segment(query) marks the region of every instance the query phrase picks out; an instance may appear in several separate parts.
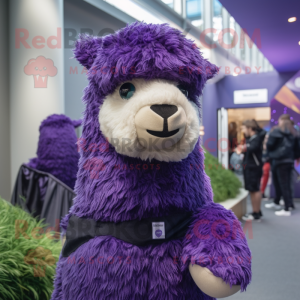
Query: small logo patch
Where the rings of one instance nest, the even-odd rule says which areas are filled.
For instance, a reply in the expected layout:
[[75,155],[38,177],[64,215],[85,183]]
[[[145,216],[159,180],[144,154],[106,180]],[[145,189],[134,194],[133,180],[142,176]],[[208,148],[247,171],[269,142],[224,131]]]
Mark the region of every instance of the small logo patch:
[[155,239],[165,239],[165,223],[163,222],[152,222],[152,238]]

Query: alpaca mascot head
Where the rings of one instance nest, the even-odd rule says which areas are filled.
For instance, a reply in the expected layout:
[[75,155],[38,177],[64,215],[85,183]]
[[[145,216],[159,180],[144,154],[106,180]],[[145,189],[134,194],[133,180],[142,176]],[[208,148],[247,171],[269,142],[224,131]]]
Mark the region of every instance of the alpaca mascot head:
[[81,125],[82,120],[72,120],[68,117],[64,115],[53,114],[49,116],[44,120],[42,122],[39,129],[40,133],[37,152],[37,157],[29,160],[28,166],[41,171],[49,173],[56,177],[72,189],[74,189],[78,168],[79,154],[76,146],[77,138],[75,128]]
[[165,25],[134,23],[112,35],[101,37],[82,36],[74,49],[76,59],[88,69],[89,84],[84,93],[85,111],[83,123],[83,132],[80,144],[81,154],[79,169],[75,190],[77,194],[69,214],[62,223],[67,230],[67,239],[58,264],[52,300],[71,299],[83,300],[110,299],[120,300],[135,299],[211,299],[228,296],[240,290],[245,290],[251,279],[251,255],[239,223],[233,213],[214,203],[210,182],[203,169],[204,156],[199,144],[199,120],[198,99],[206,81],[217,72],[217,67],[205,60],[196,46],[177,30]]

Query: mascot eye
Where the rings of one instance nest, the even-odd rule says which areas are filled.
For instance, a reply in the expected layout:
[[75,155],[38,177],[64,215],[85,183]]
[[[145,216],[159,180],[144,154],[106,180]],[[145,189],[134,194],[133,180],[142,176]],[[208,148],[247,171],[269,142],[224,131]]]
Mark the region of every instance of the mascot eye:
[[183,85],[179,85],[177,86],[180,91],[187,97],[188,97],[188,93],[187,89],[185,89]]
[[126,83],[122,85],[119,92],[122,99],[127,99],[127,100],[131,98],[134,94],[136,89],[135,90],[135,86],[131,83]]

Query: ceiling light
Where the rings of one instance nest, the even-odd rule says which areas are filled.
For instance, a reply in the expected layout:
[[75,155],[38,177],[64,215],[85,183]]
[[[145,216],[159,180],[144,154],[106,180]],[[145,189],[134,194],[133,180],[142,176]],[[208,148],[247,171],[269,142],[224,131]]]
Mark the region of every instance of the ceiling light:
[[300,45],[300,40],[298,44]]
[[298,19],[296,17],[292,17],[288,19],[288,22],[292,23],[290,22],[294,22]]

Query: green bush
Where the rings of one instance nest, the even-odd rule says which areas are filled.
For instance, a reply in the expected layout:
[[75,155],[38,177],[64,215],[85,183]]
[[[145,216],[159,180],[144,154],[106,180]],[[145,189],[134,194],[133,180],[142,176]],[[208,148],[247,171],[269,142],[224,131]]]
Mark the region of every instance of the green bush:
[[61,243],[53,240],[53,232],[47,232],[42,221],[38,221],[21,209],[13,206],[9,203],[0,198],[0,300],[28,300],[41,299],[45,300],[50,299],[53,288],[53,280],[55,273],[56,265],[61,249]]
[[241,186],[240,180],[236,177],[232,171],[223,168],[223,167],[214,156],[207,152],[205,154],[205,170],[206,174],[210,177],[213,191],[214,195],[214,202],[218,203],[227,200],[225,199],[235,198],[237,195]]

